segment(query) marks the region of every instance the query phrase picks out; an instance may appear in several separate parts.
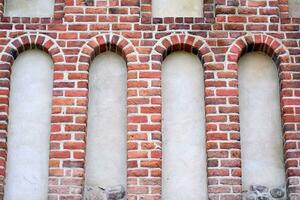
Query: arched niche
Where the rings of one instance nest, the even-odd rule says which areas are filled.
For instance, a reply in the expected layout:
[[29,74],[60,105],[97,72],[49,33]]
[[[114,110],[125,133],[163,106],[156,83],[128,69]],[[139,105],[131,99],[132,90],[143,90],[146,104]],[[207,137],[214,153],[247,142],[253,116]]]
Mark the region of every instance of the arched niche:
[[97,56],[92,63],[89,72],[89,98],[88,111],[87,134],[85,186],[86,186],[85,195],[91,195],[90,193],[100,192],[94,190],[100,187],[106,190],[118,186],[126,188],[127,182],[127,70],[126,63],[123,58],[116,54],[111,52],[106,52]]
[[31,1],[25,0],[5,0],[4,5],[4,14],[5,16],[14,17],[52,17],[54,14],[54,6],[55,0],[29,0]]
[[9,103],[9,114],[8,133],[7,146],[8,150],[6,168],[6,174],[4,196],[5,200],[25,199],[23,197],[29,197],[34,200],[43,199],[47,199],[48,187],[49,144],[51,120],[51,110],[53,79],[53,63],[49,55],[39,50],[28,50],[17,57],[12,67],[10,92]]
[[168,200],[187,199],[192,200],[207,199],[207,176],[206,147],[205,126],[204,91],[204,80],[203,67],[198,57],[192,54],[184,52],[175,52],[168,56],[162,64],[162,111],[163,115],[162,128],[162,200]]
[[152,0],[152,13],[153,17],[202,17],[203,15],[203,0],[191,0],[187,1],[181,0]]
[[240,126],[242,158],[242,178],[243,190],[247,191],[254,185],[258,185],[265,186],[269,188],[285,186],[285,171],[284,164],[283,141],[281,121],[280,98],[280,93],[278,71],[275,63],[270,57],[260,52],[252,52],[242,56],[238,63],[239,69],[238,74],[239,78]]

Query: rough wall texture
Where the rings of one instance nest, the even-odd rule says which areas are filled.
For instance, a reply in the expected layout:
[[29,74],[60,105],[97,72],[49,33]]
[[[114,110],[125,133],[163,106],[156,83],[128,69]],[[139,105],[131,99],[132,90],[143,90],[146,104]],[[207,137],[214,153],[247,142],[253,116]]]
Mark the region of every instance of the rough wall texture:
[[127,179],[126,176],[127,169],[126,165],[127,161],[126,157],[127,153],[127,122],[126,118],[127,114],[126,109],[127,111],[127,89],[126,85],[127,79],[127,73],[126,64],[123,58],[116,54],[111,52],[106,52],[96,57],[90,69],[89,84],[89,96],[87,130],[87,138],[86,142],[87,146],[86,151],[86,171],[85,175],[86,181],[86,185],[93,186],[99,186],[103,188],[121,185],[126,188]]
[[289,16],[292,17],[300,17],[300,11],[299,13],[300,7],[300,1],[298,0],[291,0],[293,1],[289,1]]
[[271,58],[259,52],[254,52],[244,55],[239,62],[239,81],[240,129],[242,152],[242,181],[244,190],[249,189],[251,185],[256,184],[272,187],[285,185],[285,180],[283,156],[282,136],[280,110],[279,91],[279,83],[278,72],[275,64]]
[[[241,173],[241,149],[239,131],[239,108],[237,62],[244,53],[252,51],[261,51],[270,56],[277,64],[280,80],[281,107],[284,142],[284,156],[289,200],[300,199],[300,79],[300,35],[299,28],[300,18],[288,18],[288,2],[284,0],[273,1],[229,0],[204,0],[203,18],[179,17],[151,18],[151,0],[99,0],[90,3],[79,0],[55,0],[54,18],[5,17],[1,15],[0,32],[0,48],[1,52],[0,75],[0,158],[1,192],[3,192],[3,181],[5,177],[9,89],[11,66],[19,53],[32,48],[40,48],[52,57],[54,64],[54,81],[49,164],[49,199],[53,200],[82,199],[84,178],[85,143],[88,95],[88,77],[89,67],[94,57],[102,52],[109,51],[117,52],[124,57],[128,68],[128,98],[128,148],[127,191],[129,200],[161,200],[161,64],[164,58],[173,51],[183,50],[198,55],[204,66],[207,152],[208,195],[210,200],[237,200],[242,198]],[[0,7],[3,14],[3,0],[0,0]]]
[[[202,65],[197,56],[184,52],[175,52],[166,58],[162,65],[162,116],[163,120],[162,125],[162,181],[162,198],[170,200],[183,199],[195,200],[202,199],[207,199],[206,149],[204,103],[204,92],[203,69]],[[181,191],[179,194],[177,191]]]
[[285,173],[283,153],[282,136],[279,93],[279,80],[277,68],[273,60],[269,57],[259,52],[253,52],[245,55],[238,62],[239,68],[238,72],[239,82],[239,95],[240,117],[241,156],[242,160],[242,187],[244,191],[250,190],[251,185],[260,185],[270,187],[285,187]]
[[25,196],[30,196],[32,200],[44,199],[47,197],[48,181],[48,160],[51,113],[52,90],[53,74],[53,63],[49,55],[39,50],[31,50],[21,54],[14,63],[12,70],[10,93],[9,121],[8,130],[9,135],[7,144],[9,153],[7,159],[6,165],[5,194],[5,199],[21,199]]
[[4,9],[4,14],[5,16],[18,17],[50,17],[53,15],[54,9],[54,0],[5,0]]
[[183,17],[202,17],[203,15],[203,1],[201,0],[188,0],[184,1],[180,0],[153,0],[152,3],[152,16],[155,17],[168,17],[172,16]]

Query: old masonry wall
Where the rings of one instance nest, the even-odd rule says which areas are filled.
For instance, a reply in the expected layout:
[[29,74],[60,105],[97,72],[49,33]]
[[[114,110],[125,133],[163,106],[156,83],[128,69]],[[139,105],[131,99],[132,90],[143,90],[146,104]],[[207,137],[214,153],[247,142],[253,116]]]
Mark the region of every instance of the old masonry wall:
[[32,200],[126,199],[131,200],[197,200],[285,199],[300,200],[300,2],[296,0],[152,0],[0,0],[0,199],[13,200],[23,197]]

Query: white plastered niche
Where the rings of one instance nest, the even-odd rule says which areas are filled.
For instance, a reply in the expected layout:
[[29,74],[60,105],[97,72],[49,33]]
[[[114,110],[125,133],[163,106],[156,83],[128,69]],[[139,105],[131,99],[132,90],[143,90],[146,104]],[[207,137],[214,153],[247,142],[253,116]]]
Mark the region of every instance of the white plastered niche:
[[107,52],[101,54],[94,59],[89,71],[89,93],[88,116],[87,136],[86,159],[86,164],[85,185],[92,187],[100,187],[104,189],[121,185],[126,189],[127,181],[127,69],[126,64],[123,58],[116,54],[111,52]]
[[53,63],[49,55],[39,50],[28,50],[17,57],[12,67],[11,82],[9,104],[8,144],[8,155],[6,169],[6,173],[4,197],[5,200],[11,200],[29,198],[33,200],[47,199],[48,189],[48,175],[51,116],[52,90],[53,86]]
[[204,82],[203,67],[198,57],[192,54],[184,52],[174,52],[166,58],[162,65],[162,111],[163,115],[162,130],[162,200],[169,200],[187,199],[192,200],[207,199],[207,172],[206,149],[205,124],[204,93]]
[[239,74],[240,111],[240,115],[242,162],[242,178],[243,190],[248,190],[251,185],[261,185],[269,187],[274,187],[285,186],[285,170],[284,165],[283,142],[281,119],[279,87],[279,80],[277,68],[273,60],[265,54],[258,52],[254,52],[243,55],[238,63],[239,69],[238,76]]

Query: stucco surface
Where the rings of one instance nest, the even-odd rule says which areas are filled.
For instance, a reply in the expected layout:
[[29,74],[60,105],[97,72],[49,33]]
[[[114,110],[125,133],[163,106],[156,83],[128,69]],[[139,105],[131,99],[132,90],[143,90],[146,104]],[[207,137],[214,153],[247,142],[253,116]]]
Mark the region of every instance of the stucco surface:
[[284,185],[285,183],[285,174],[283,156],[283,145],[281,123],[279,88],[279,79],[276,65],[269,57],[261,53],[256,52],[254,53],[249,53],[243,56],[238,63],[239,67],[239,80],[240,102],[240,115],[241,137],[242,159],[242,177],[243,189],[249,189],[250,185],[262,185],[270,187]]
[[288,1],[289,5],[289,16],[292,17],[300,17],[300,0],[290,0]]
[[19,55],[12,67],[11,84],[9,112],[8,139],[8,157],[7,161],[5,193],[4,200],[12,200],[23,199],[36,200],[47,199],[48,187],[48,173],[49,151],[49,137],[50,131],[51,109],[53,78],[53,64],[50,56],[45,53],[38,50],[29,50]]
[[53,16],[54,10],[54,0],[6,0],[5,3],[4,14],[5,16],[20,17],[49,17]]
[[206,154],[205,125],[203,75],[203,70],[202,65],[197,56],[183,52],[175,52],[168,56],[163,63],[162,70],[163,127],[162,138],[163,143],[162,150],[163,154],[162,177],[162,199],[167,200],[187,199],[192,200],[207,199],[207,179]]
[[127,176],[127,137],[126,133],[127,129],[127,97],[127,71],[126,64],[123,58],[114,53],[106,52],[96,57],[91,66],[89,73],[89,95],[88,116],[87,139],[86,172],[86,185],[93,186],[99,186],[105,188],[120,185],[126,188]]
[[189,17],[202,17],[203,15],[203,1],[201,0],[152,0],[152,11],[153,17],[184,17],[182,16]]

